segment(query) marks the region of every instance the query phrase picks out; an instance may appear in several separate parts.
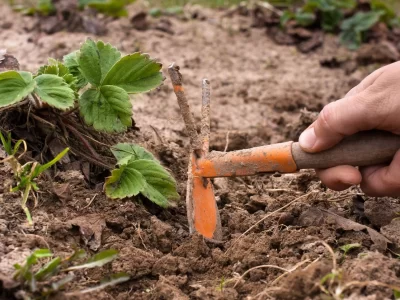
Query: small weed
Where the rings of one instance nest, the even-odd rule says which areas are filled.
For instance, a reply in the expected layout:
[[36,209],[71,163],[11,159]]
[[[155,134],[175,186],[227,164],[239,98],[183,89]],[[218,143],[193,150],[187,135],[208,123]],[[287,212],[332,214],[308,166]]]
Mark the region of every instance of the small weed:
[[352,244],[347,244],[340,247],[338,248],[343,251],[343,256],[345,257],[349,251],[353,249],[360,248],[361,246],[361,244],[357,243],[350,243]]
[[[21,202],[21,206],[25,213],[29,224],[33,224],[32,218],[29,210],[26,205],[30,194],[32,194],[35,201],[35,207],[37,204],[37,197],[35,192],[39,190],[36,180],[41,174],[59,161],[69,150],[68,148],[65,149],[49,162],[43,165],[36,162],[29,162],[23,165],[20,164],[19,160],[25,153],[27,149],[26,141],[18,140],[12,148],[12,141],[10,132],[6,138],[0,131],[0,140],[8,156],[4,159],[0,161],[0,163],[8,163],[12,168],[17,184],[16,186],[11,188],[11,192],[21,192],[22,199]],[[24,149],[22,153],[18,156],[16,156],[19,151],[21,145],[23,145]]]
[[[25,299],[47,299],[61,291],[69,283],[76,279],[72,271],[82,269],[87,269],[97,267],[101,267],[115,259],[119,253],[115,250],[105,250],[95,255],[82,264],[76,264],[77,261],[87,256],[84,250],[77,250],[70,256],[65,258],[55,257],[46,263],[42,260],[48,259],[54,256],[52,252],[48,249],[37,249],[31,255],[27,257],[25,261],[22,265],[18,264],[14,264],[15,272],[13,278],[20,283],[21,287],[29,293]],[[97,286],[75,292],[67,293],[69,295],[75,295],[88,293],[100,290],[108,286],[114,285],[129,280],[129,276],[123,273],[119,273],[108,277]]]
[[223,276],[220,281],[216,289],[218,290],[216,291],[223,292],[224,290],[225,286],[227,283],[227,282],[224,276]]

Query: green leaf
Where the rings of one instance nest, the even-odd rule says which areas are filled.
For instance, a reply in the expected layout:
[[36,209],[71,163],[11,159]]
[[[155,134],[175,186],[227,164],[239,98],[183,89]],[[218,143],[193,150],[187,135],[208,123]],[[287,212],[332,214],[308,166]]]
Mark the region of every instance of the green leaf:
[[4,149],[8,155],[13,155],[12,142],[11,133],[9,132],[6,138],[0,131],[0,138],[2,145]]
[[40,68],[37,75],[48,74],[56,75],[64,79],[67,84],[75,91],[77,91],[77,88],[75,84],[77,80],[67,67],[61,62],[50,58],[48,64],[41,67]]
[[354,30],[360,32],[368,30],[378,22],[383,13],[382,11],[371,11],[369,12],[359,12],[354,15],[354,16],[343,21],[341,27],[342,30]]
[[295,14],[292,12],[288,10],[284,11],[280,18],[280,25],[283,27],[291,20],[295,18]]
[[143,159],[150,160],[154,160],[156,161],[153,155],[148,151],[142,147],[139,146],[134,144],[126,143],[119,143],[111,148],[111,150],[113,154],[117,160],[117,164],[121,166],[121,165],[125,165],[127,164],[132,160]]
[[35,257],[38,258],[44,258],[53,256],[53,253],[48,249],[38,249],[36,250],[31,254]]
[[140,160],[131,160],[128,164],[124,165],[119,168],[112,171],[112,175],[105,181],[105,189],[107,196],[113,199],[135,196],[139,193],[141,193],[151,201],[162,207],[167,207],[169,204],[168,200],[174,200],[180,198],[176,190],[176,183],[172,176],[155,160],[138,159]]
[[128,274],[122,272],[120,273],[115,274],[111,275],[108,279],[102,281],[100,285],[90,288],[82,290],[78,293],[83,294],[90,293],[92,292],[101,290],[107,287],[112,286],[128,281],[130,278]]
[[39,0],[38,3],[36,10],[42,14],[44,15],[48,15],[55,11],[55,8],[52,3],[52,0]]
[[83,75],[88,81],[95,86],[100,86],[104,78],[111,68],[121,57],[121,53],[117,49],[113,47],[109,44],[104,44],[101,40],[96,43],[92,39],[87,39],[80,49],[80,53],[77,57],[78,63],[81,71]]
[[112,199],[122,199],[128,197],[136,196],[145,189],[146,185],[145,179],[140,172],[132,168],[128,165],[124,165],[119,168],[112,171],[111,176],[106,179],[105,184],[105,191],[107,196]]
[[58,291],[63,288],[66,284],[72,281],[75,277],[73,274],[70,274],[56,282],[52,283],[51,282],[51,286],[53,290],[54,291]]
[[395,300],[399,300],[400,298],[400,291],[395,289],[393,291],[393,295]]
[[339,36],[340,43],[345,46],[349,49],[351,50],[355,50],[359,48],[362,42],[362,35],[361,33],[354,30],[348,30],[341,32],[341,34]]
[[13,104],[20,101],[26,97],[34,90],[35,86],[35,82],[33,79],[32,74],[28,72],[7,71],[0,73],[0,107],[5,107]]
[[351,10],[355,8],[357,4],[357,0],[331,0],[337,8]]
[[322,26],[323,30],[327,31],[331,31],[335,30],[343,19],[343,17],[344,17],[342,12],[338,10],[334,10],[332,11],[324,12],[322,15]]
[[61,259],[60,257],[56,257],[49,262],[37,272],[34,276],[37,281],[41,281],[46,279],[53,275],[58,271],[58,267],[59,267],[61,263]]
[[340,247],[339,247],[344,253],[345,256],[350,250],[357,248],[360,248],[361,246],[361,244],[357,243],[353,243],[351,244],[347,244]]
[[132,3],[136,1],[137,0],[79,0],[78,2],[80,7],[88,6],[95,9],[100,12],[108,15],[116,17],[120,17],[127,16],[128,14],[126,8],[125,10],[125,6]]
[[52,5],[52,0],[37,0],[36,3],[32,3],[32,1],[20,1],[21,4],[15,4],[14,1],[9,1],[13,9],[27,15],[32,15],[36,13],[47,16],[55,11],[55,8],[53,4]]
[[64,79],[58,76],[49,74],[38,75],[35,79],[36,86],[34,91],[40,98],[43,102],[47,103],[51,106],[61,110],[66,110],[74,105],[75,96],[74,92],[65,81]]
[[128,4],[135,2],[135,0],[95,0],[89,2],[88,6],[95,9],[100,12],[111,16],[117,17],[121,17],[128,16],[128,13],[125,7]]
[[179,199],[179,195],[176,190],[176,182],[172,176],[157,162],[149,160],[137,160],[127,165],[139,171],[145,179],[147,184],[145,188],[141,193],[150,200],[156,204],[162,207],[167,207],[169,204],[168,200],[175,200]]
[[385,1],[379,0],[371,0],[370,3],[372,12],[373,11],[382,11],[381,20],[388,24],[394,18],[396,18],[396,13]]
[[67,271],[75,270],[92,268],[96,267],[100,267],[114,260],[118,255],[118,251],[113,249],[108,249],[110,250],[105,250],[100,252],[89,259],[86,263],[68,268]]
[[73,254],[65,260],[69,261],[67,262],[72,262],[76,260],[78,260],[82,258],[86,257],[87,254],[86,253],[83,249],[79,249],[75,250]]
[[305,27],[309,26],[313,24],[315,20],[315,16],[314,13],[311,13],[300,11],[295,14],[295,19],[298,25]]
[[151,8],[148,13],[148,14],[154,18],[157,18],[163,15],[163,11],[160,8],[156,7],[155,8]]
[[329,273],[327,274],[320,280],[320,284],[322,285],[328,281],[329,280],[335,280],[337,276],[337,274],[333,273]]
[[99,131],[112,132],[122,132],[126,130],[128,126],[131,126],[132,122],[131,115],[132,117],[132,105],[130,101],[129,96],[124,90],[116,86],[108,85],[104,86],[101,86],[100,89],[89,89],[83,93],[79,100],[81,114],[88,125],[93,125],[94,128]]
[[55,164],[64,157],[69,150],[69,148],[66,148],[61,152],[54,158],[49,162],[43,165],[38,164],[35,169],[31,177],[31,180],[36,177],[38,176],[45,171]]
[[71,53],[63,57],[63,61],[65,65],[69,70],[72,75],[76,78],[76,84],[75,82],[76,87],[78,90],[87,85],[88,83],[87,79],[84,77],[79,67],[78,58],[79,52],[80,54],[79,50]]
[[101,85],[112,85],[120,87],[130,94],[135,93],[147,92],[159,86],[163,80],[163,76],[161,72],[162,65],[151,59],[147,54],[135,53],[134,54],[128,55],[122,58],[113,66],[104,79]]

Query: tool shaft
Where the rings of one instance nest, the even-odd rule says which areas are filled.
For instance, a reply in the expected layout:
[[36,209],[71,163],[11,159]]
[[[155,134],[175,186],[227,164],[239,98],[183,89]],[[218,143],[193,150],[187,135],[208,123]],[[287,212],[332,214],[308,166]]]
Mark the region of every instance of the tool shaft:
[[400,147],[400,136],[388,132],[380,131],[365,131],[346,138],[332,148],[318,153],[308,153],[302,150],[298,143],[289,142],[224,153],[225,152],[212,152],[206,156],[198,160],[193,168],[194,176],[210,178],[217,177],[227,177],[256,175],[262,173],[280,172],[281,173],[292,173],[302,169],[320,169],[343,165],[363,166],[372,165],[390,162],[397,151]]

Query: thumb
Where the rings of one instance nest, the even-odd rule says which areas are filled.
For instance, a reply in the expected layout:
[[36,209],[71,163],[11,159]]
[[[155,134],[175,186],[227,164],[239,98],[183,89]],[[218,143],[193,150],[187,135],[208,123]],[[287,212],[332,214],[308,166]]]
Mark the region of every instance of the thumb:
[[360,93],[331,103],[325,106],[314,123],[302,133],[299,139],[300,146],[307,152],[318,152],[329,148],[335,145],[345,137],[356,133],[360,131],[367,130],[375,128],[378,124],[375,123],[380,119],[373,116],[370,113],[376,113],[372,106],[370,109],[371,101],[364,101],[366,92],[364,91]]

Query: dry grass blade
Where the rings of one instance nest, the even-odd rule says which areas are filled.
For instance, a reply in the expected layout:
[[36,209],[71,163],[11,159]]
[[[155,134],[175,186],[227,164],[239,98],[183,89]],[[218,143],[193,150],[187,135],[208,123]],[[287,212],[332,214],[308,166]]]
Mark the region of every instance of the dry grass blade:
[[259,265],[261,266],[257,266],[250,269],[245,272],[237,279],[235,284],[234,284],[233,288],[235,288],[240,281],[250,272],[257,269],[264,268],[271,268],[280,270],[286,272],[287,272],[291,271],[284,268],[274,265]]

